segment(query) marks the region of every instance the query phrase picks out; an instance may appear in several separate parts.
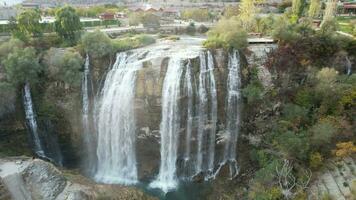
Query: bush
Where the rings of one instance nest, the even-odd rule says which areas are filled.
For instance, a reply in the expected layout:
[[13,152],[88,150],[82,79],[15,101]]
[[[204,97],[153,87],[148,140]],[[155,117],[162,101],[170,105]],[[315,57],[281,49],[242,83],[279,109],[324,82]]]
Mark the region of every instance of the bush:
[[320,168],[321,165],[322,167],[323,158],[320,153],[316,152],[314,154],[313,152],[310,156],[309,160],[309,164],[311,168],[316,170]]
[[314,125],[310,130],[311,140],[313,146],[317,148],[322,146],[327,145],[331,142],[331,140],[335,135],[337,133],[337,129],[330,123],[326,121],[320,121]]
[[64,50],[51,48],[47,53],[45,57],[48,72],[49,76],[52,80],[61,81],[71,85],[76,86],[80,85],[82,75],[81,71],[83,64],[83,59],[80,54],[72,49],[66,49]]
[[196,31],[195,25],[192,21],[186,28],[186,30],[187,34],[191,35],[195,35]]
[[300,159],[301,160],[307,160],[308,158],[309,146],[308,139],[303,133],[299,133],[297,134],[291,131],[285,131],[276,136],[276,140],[278,141],[278,145],[277,146],[280,150],[282,152],[288,156],[286,157],[291,157]]
[[285,105],[282,112],[284,119],[285,119],[291,122],[296,125],[298,125],[303,122],[305,122],[307,121],[308,113],[308,109],[305,108],[294,104],[289,103]]
[[111,39],[104,33],[98,30],[97,30],[93,32],[88,32],[84,34],[81,40],[81,43],[86,53],[89,53],[91,57],[96,58],[101,58],[107,56],[111,54],[113,50],[113,45],[112,47]]
[[14,49],[14,51],[8,55],[8,56],[3,62],[3,64],[5,68],[6,75],[9,81],[16,85],[19,84],[23,84],[26,82],[37,82],[39,77],[39,74],[43,71],[43,67],[39,64],[38,59],[36,55],[36,53],[34,49],[30,47],[28,47],[24,49]]
[[147,35],[138,35],[136,36],[128,37],[120,39],[117,39],[113,40],[113,47],[115,52],[125,51],[128,50],[145,46],[155,43],[156,40],[152,37]]
[[229,19],[223,19],[219,21],[215,27],[208,32],[208,39],[204,42],[204,46],[207,48],[219,48],[232,49],[230,48],[237,49],[243,49],[247,47],[247,34],[244,30],[240,25],[239,21],[234,17],[233,17]]
[[194,9],[189,9],[183,10],[181,14],[181,18],[185,20],[193,20],[198,22],[202,22],[210,20],[211,17],[210,16],[208,9],[204,9],[196,8],[198,9],[192,8]]
[[19,49],[24,48],[25,44],[21,40],[17,39],[12,39],[7,42],[6,42],[1,45],[0,46],[0,60],[4,59],[11,53],[16,49],[21,48]]

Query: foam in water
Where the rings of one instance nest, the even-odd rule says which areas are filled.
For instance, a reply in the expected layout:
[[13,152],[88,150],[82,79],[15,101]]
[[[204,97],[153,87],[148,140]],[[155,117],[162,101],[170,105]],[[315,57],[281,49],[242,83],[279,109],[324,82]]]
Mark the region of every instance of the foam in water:
[[162,118],[160,126],[161,142],[161,160],[159,173],[156,179],[150,185],[150,187],[155,188],[160,188],[163,192],[167,192],[171,190],[176,188],[178,183],[176,172],[176,165],[178,146],[180,123],[180,119],[179,104],[178,100],[180,95],[180,80],[183,72],[183,68],[182,59],[175,57],[171,57],[169,62],[168,67],[164,81],[163,87],[162,102]]
[[36,116],[33,107],[32,99],[30,89],[30,84],[28,83],[26,83],[24,87],[24,93],[23,98],[24,104],[24,108],[27,122],[30,129],[31,135],[32,133],[32,137],[34,144],[34,149],[36,154],[41,157],[46,157],[42,145],[39,135],[38,124],[37,126]]
[[124,184],[132,184],[137,183],[137,173],[135,149],[135,140],[136,142],[134,108],[133,106],[136,77],[136,72],[142,67],[142,63],[138,61],[138,55],[135,53],[129,56],[125,53],[119,53],[117,57],[116,61],[112,69],[108,72],[107,77],[102,90],[98,109],[97,124],[98,138],[97,155],[98,159],[97,164],[97,171],[95,178],[98,182]]
[[228,70],[229,70],[227,85],[228,92],[227,95],[226,120],[227,120],[226,124],[226,144],[224,154],[224,162],[229,162],[230,170],[230,177],[232,178],[237,175],[238,171],[237,169],[236,154],[236,148],[240,122],[240,112],[239,101],[241,97],[240,90],[241,81],[240,78],[240,59],[238,51],[234,50],[232,54],[229,54]]

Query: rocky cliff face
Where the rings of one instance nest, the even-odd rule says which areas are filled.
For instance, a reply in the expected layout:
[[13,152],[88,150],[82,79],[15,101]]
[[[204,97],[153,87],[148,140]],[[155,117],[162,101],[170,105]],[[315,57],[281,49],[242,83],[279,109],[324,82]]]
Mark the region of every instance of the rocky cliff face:
[[112,199],[126,200],[133,199],[153,200],[154,199],[144,194],[143,192],[133,188],[119,186],[101,185],[96,184],[81,175],[77,175],[70,172],[62,172],[52,164],[38,159],[33,160],[25,157],[21,158],[0,159],[0,187],[1,197],[5,199],[10,199],[10,195],[14,199],[22,199],[29,200],[33,199],[40,200],[81,200],[98,199],[108,197]]

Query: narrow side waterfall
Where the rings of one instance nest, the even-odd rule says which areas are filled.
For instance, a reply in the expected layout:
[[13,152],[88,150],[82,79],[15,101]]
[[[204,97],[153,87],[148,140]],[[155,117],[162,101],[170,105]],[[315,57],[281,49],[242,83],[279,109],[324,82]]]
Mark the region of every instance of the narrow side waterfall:
[[138,54],[127,55],[127,53],[118,53],[116,61],[112,69],[108,72],[107,77],[102,90],[98,109],[97,124],[98,138],[97,155],[98,159],[97,164],[97,171],[95,177],[96,181],[107,183],[132,184],[137,183],[137,167],[135,151],[136,130],[134,112],[134,105],[133,105],[135,93],[136,71],[142,67],[142,63],[138,61]]
[[198,144],[196,168],[196,173],[203,171],[202,166],[203,168],[203,157],[205,153],[204,149],[205,128],[207,108],[207,102],[208,100],[205,85],[206,87],[206,77],[205,75],[207,71],[206,56],[204,52],[201,52],[199,58],[200,56],[200,69],[199,80],[198,97],[199,101],[198,110],[198,115],[199,119],[198,124],[198,131],[197,136]]
[[239,129],[240,121],[240,104],[239,102],[241,97],[240,90],[241,81],[240,78],[240,57],[238,51],[234,50],[232,54],[229,54],[228,66],[229,74],[228,72],[227,89],[227,95],[226,118],[226,144],[224,154],[224,163],[229,162],[230,170],[230,176],[231,178],[235,177],[238,173],[236,158],[236,148]]
[[161,160],[159,173],[157,178],[150,185],[150,187],[155,188],[160,188],[162,191],[167,192],[177,187],[176,163],[178,150],[178,145],[180,126],[180,119],[179,104],[178,100],[180,95],[180,82],[183,71],[183,67],[182,60],[176,57],[171,57],[169,62],[168,67],[164,81],[162,93],[162,118],[160,126],[161,142]]
[[93,147],[95,144],[95,139],[92,131],[93,131],[90,127],[93,122],[90,113],[90,100],[89,89],[92,84],[90,76],[90,62],[89,55],[87,55],[86,58],[84,66],[84,70],[82,82],[82,119],[84,136],[84,144],[86,148],[86,154],[85,163],[87,171],[91,176],[94,173],[95,169],[94,163],[96,159],[95,152]]
[[212,173],[214,169],[215,151],[216,130],[217,116],[217,99],[216,86],[214,74],[214,65],[213,56],[209,50],[208,52],[208,59],[209,83],[210,95],[211,99],[210,114],[210,124],[209,147],[209,152],[208,169],[210,173]]
[[44,149],[41,142],[37,123],[36,116],[33,106],[30,88],[30,84],[26,83],[24,87],[24,93],[23,97],[24,107],[27,124],[29,126],[31,134],[31,137],[33,141],[34,145],[34,150],[36,154],[40,157],[46,157],[45,154]]
[[186,162],[190,160],[191,158],[190,153],[191,155],[191,139],[192,135],[193,117],[193,91],[192,80],[191,63],[189,60],[188,63],[186,67],[185,78],[185,88],[187,95],[187,110],[186,129],[186,135],[185,142],[186,140],[185,149],[185,154],[184,161]]

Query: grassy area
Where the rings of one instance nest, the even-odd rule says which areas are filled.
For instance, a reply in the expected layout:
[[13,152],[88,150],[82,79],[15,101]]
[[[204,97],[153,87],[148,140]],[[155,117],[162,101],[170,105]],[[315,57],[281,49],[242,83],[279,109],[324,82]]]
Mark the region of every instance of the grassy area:
[[126,38],[115,39],[112,41],[113,45],[115,51],[124,51],[128,50],[145,46],[155,43],[155,38],[152,38],[154,37],[148,35],[140,34],[141,35],[136,35],[125,37]]
[[340,31],[342,31],[346,33],[352,34],[352,35],[356,36],[356,16],[341,16],[337,17],[337,19],[338,22],[340,27]]

